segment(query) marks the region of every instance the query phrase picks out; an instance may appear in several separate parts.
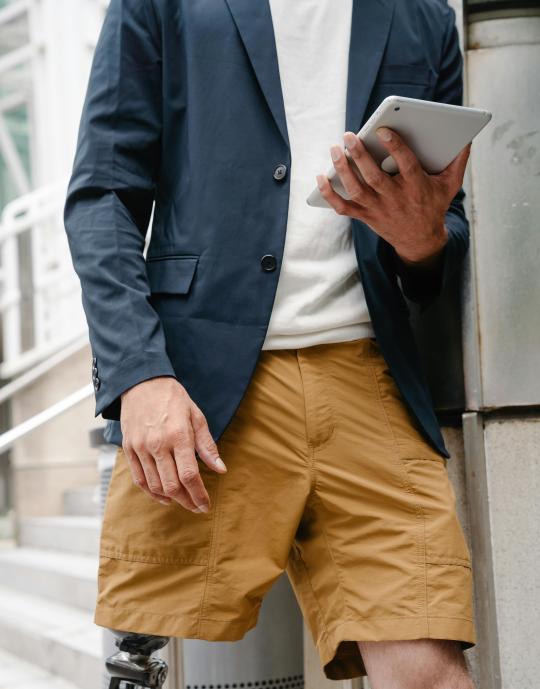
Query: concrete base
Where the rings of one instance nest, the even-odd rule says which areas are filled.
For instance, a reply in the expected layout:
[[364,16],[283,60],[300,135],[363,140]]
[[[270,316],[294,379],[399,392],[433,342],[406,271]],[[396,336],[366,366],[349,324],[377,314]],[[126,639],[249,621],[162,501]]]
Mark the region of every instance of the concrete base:
[[[18,441],[12,451],[11,457],[14,485],[14,503],[19,517],[32,516],[46,516],[62,513],[62,495],[65,490],[82,485],[97,485],[99,481],[97,466],[97,450],[89,446],[88,430],[94,426],[103,425],[102,421],[94,418],[94,399],[90,398]],[[88,345],[12,398],[13,427],[34,415],[90,382],[91,353]]]
[[538,565],[540,561],[540,545],[538,540],[540,475],[539,469],[540,415],[483,415],[471,412],[463,417],[467,454],[467,478],[471,519],[473,550],[477,565],[477,596],[480,612],[481,655],[479,659],[480,686],[488,686],[492,689],[532,689],[537,687],[540,674],[540,656],[533,652],[540,634]]

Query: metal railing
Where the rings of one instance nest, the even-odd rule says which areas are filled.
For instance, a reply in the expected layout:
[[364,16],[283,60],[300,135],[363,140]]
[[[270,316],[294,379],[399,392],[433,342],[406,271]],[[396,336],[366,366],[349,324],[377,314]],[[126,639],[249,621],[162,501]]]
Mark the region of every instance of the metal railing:
[[12,447],[16,441],[34,431],[52,419],[62,414],[93,395],[94,391],[92,384],[88,384],[49,407],[43,411],[33,416],[6,432],[0,435],[0,453],[4,452]]
[[53,184],[37,189],[6,204],[0,220],[0,319],[2,323],[3,360],[0,366],[0,378],[11,378],[62,349],[88,332],[81,299],[80,284],[73,267],[63,223],[63,208],[66,192],[67,180],[61,180]]

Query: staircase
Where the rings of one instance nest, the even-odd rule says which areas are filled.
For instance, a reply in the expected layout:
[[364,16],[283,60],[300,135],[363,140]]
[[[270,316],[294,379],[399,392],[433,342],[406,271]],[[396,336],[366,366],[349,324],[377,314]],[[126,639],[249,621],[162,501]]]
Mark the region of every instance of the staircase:
[[23,518],[19,521],[18,546],[8,545],[0,549],[0,689],[95,689],[102,685],[102,629],[92,623],[96,595],[99,533],[99,505],[95,489],[82,488],[66,492],[64,496],[64,514],[60,516]]

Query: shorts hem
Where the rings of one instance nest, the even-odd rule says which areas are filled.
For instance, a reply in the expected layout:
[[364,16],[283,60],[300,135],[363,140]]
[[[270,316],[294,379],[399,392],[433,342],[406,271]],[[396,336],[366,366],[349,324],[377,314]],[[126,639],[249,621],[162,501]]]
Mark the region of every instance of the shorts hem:
[[240,620],[227,620],[202,617],[170,614],[166,615],[154,613],[144,610],[136,610],[109,606],[100,603],[96,606],[93,620],[95,624],[106,628],[133,632],[138,633],[190,639],[198,639],[210,641],[236,641],[242,639],[249,630],[256,626],[259,614],[260,606],[254,609],[248,618]]
[[[431,617],[390,617],[348,621],[333,627],[330,631],[323,633],[316,643],[324,675],[331,680],[345,680],[368,675],[356,641],[374,641],[411,640],[423,638],[444,639],[459,641],[463,650],[473,647],[477,642],[474,621],[467,618]],[[344,642],[344,646],[340,651],[339,646]]]

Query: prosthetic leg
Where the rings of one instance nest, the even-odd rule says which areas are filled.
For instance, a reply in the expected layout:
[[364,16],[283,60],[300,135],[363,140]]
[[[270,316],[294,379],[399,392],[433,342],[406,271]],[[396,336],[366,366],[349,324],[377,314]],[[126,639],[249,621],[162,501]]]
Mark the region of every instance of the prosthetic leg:
[[111,677],[109,689],[161,689],[167,676],[168,669],[167,665],[163,660],[156,658],[151,658],[151,654],[165,646],[170,641],[168,637],[115,630],[111,630],[116,637],[115,644],[120,651],[106,659],[106,667]]

